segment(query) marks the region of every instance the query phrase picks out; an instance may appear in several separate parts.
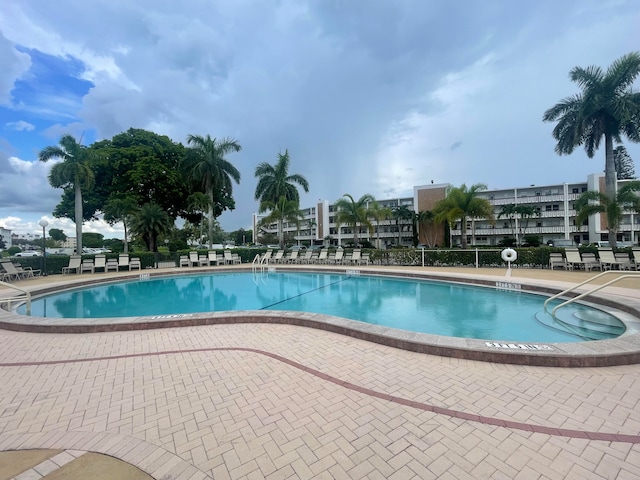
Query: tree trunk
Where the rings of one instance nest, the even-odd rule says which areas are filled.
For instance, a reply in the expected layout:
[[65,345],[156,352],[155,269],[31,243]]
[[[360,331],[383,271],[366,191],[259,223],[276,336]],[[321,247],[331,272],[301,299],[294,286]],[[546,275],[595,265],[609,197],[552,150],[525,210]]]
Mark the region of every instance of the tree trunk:
[[[605,134],[605,150],[606,154],[605,169],[605,194],[611,202],[615,201],[616,193],[616,173],[613,148],[613,137],[609,134]],[[615,248],[617,243],[617,229],[613,229],[609,228],[609,242],[610,246]]]
[[124,229],[124,253],[128,253],[128,232],[126,220],[123,221]]
[[283,220],[279,218],[278,223],[278,236],[280,247],[280,248],[284,248],[284,239],[283,224]]
[[82,196],[80,183],[77,178],[74,186],[75,194],[75,213],[76,235],[76,253],[81,256],[83,247],[82,240],[82,233],[83,213]]
[[209,196],[211,200],[211,203],[209,207],[208,216],[208,249],[211,250],[213,245],[212,241],[213,233],[213,213],[214,215],[213,208],[213,189],[211,188],[209,192]]
[[467,233],[466,222],[466,216],[461,217],[461,247],[464,249],[468,248],[467,247],[467,236],[466,231]]

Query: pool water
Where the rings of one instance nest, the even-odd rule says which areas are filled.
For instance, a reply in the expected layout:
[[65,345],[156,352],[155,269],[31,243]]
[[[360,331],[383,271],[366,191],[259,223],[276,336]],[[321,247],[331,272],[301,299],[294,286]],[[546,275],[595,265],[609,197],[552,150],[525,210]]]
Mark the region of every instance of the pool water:
[[[238,272],[155,278],[108,284],[63,292],[32,300],[32,315],[61,318],[88,318],[129,317],[237,310],[290,310],[325,314],[409,331],[448,336],[519,342],[572,342],[615,337],[624,332],[624,326],[616,317],[577,303],[561,309],[563,325],[543,313],[544,296],[516,291],[507,291],[444,282],[371,276],[352,276],[336,274],[280,272],[259,274]],[[596,331],[596,335],[585,335],[584,330],[590,328]]]

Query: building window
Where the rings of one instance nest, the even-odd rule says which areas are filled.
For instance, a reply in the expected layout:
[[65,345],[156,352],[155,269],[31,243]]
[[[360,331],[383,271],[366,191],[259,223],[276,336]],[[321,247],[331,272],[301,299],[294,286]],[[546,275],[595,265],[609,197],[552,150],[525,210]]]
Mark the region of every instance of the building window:
[[587,187],[582,187],[581,190],[582,194],[583,193],[587,191]]
[[543,226],[542,222],[537,222],[536,225],[536,227],[541,227]]
[[576,194],[579,193],[579,189],[577,188],[573,188],[572,191],[572,193]]
[[545,211],[551,211],[552,209],[551,205],[546,205],[545,207]]
[[555,211],[559,211],[559,205],[555,204],[554,204],[552,208],[554,212]]

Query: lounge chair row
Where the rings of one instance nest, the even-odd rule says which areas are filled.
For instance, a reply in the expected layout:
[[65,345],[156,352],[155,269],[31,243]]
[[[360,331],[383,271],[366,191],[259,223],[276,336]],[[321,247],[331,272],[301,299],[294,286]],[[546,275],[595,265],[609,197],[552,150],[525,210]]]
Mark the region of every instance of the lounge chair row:
[[220,254],[215,251],[209,251],[206,255],[200,254],[195,251],[189,252],[189,255],[182,255],[179,259],[179,266],[182,267],[208,266],[219,265],[241,264],[241,259],[238,254],[233,253],[228,250],[224,250],[224,254]]
[[19,264],[15,264],[8,260],[4,260],[0,262],[0,281],[5,281],[20,280],[28,278],[32,278],[41,274],[41,270],[35,270],[30,267],[23,267]]
[[370,261],[368,253],[363,253],[358,249],[353,250],[351,253],[345,254],[344,250],[339,250],[329,253],[328,249],[322,249],[319,253],[308,249],[302,256],[296,250],[288,252],[279,249],[275,254],[272,250],[268,250],[263,256],[261,260],[263,263],[278,264],[323,264],[346,265],[368,265]]
[[549,267],[552,269],[559,267],[568,270],[576,270],[581,269],[587,271],[597,269],[602,271],[615,269],[622,270],[640,270],[640,248],[632,248],[632,258],[626,253],[614,253],[611,248],[598,248],[598,257],[593,253],[586,252],[581,254],[577,248],[565,248],[565,256],[560,253],[550,253]]
[[68,266],[62,268],[62,275],[74,273],[78,274],[115,271],[126,270],[130,271],[135,270],[141,270],[141,262],[139,258],[129,258],[129,254],[120,254],[118,259],[107,259],[105,255],[99,254],[92,259],[83,259],[78,255],[71,256],[69,262]]

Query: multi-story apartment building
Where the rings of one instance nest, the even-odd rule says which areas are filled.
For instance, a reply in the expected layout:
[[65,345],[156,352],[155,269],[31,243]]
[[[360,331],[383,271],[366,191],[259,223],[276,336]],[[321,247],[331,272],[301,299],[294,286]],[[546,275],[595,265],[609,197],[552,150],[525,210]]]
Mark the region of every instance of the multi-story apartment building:
[[[604,191],[604,174],[591,174],[585,182],[569,183],[480,191],[479,196],[488,200],[493,207],[495,222],[484,218],[467,219],[467,240],[469,245],[499,245],[504,239],[515,238],[521,243],[525,236],[536,236],[543,243],[557,239],[570,239],[577,243],[590,243],[608,240],[606,217],[602,215],[593,215],[584,225],[576,225],[575,203],[581,194],[589,190]],[[326,200],[319,200],[315,206],[301,210],[304,215],[298,227],[294,223],[285,224],[284,229],[292,243],[345,245],[353,241],[352,226],[335,224],[335,205]],[[373,234],[361,226],[358,238],[369,241],[380,248],[387,248],[394,245],[411,246],[413,242],[412,221],[390,218],[379,220],[371,219],[374,229]],[[378,204],[389,209],[404,206],[416,213],[432,209],[437,202],[445,197],[448,184],[415,186],[413,197],[377,200]],[[619,240],[637,244],[640,237],[640,215],[627,211],[620,226]],[[419,243],[442,246],[446,243],[444,226],[427,227],[417,233]],[[258,233],[256,237],[260,239],[260,232],[277,235],[277,225],[259,227],[258,223],[263,216],[253,214],[253,231]],[[461,241],[461,229],[459,222],[451,226],[449,233],[450,245],[459,245]],[[532,215],[508,215],[509,206],[531,206]]]

